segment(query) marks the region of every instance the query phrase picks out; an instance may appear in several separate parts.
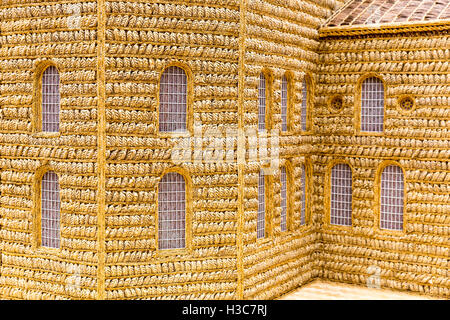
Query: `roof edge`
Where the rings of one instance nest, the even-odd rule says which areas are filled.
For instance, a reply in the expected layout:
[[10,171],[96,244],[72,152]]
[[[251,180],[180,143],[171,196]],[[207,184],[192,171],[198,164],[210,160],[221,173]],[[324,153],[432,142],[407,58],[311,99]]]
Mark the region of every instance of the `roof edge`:
[[342,6],[333,12],[331,16],[326,19],[321,26],[321,28],[326,28],[326,27],[330,21],[331,21],[347,7],[353,2],[351,0],[347,0]]
[[383,34],[419,32],[438,31],[446,30],[450,29],[450,19],[448,20],[418,21],[404,22],[363,25],[334,26],[332,27],[322,27],[319,31],[319,37],[348,36],[354,36],[374,34]]

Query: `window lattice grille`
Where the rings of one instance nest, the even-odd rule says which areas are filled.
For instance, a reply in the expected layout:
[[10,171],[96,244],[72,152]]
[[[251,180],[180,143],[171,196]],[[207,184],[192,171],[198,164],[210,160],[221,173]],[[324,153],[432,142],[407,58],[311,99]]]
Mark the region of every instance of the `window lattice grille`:
[[266,80],[265,75],[261,72],[260,76],[258,92],[258,131],[262,131],[266,129]]
[[44,174],[41,183],[41,245],[45,247],[56,248],[60,248],[60,197],[58,177],[54,172],[48,172]]
[[301,168],[301,189],[302,193],[301,198],[301,210],[300,221],[301,225],[304,225],[306,222],[306,170],[304,165],[302,165]]
[[402,168],[392,165],[386,167],[383,171],[381,177],[381,208],[380,226],[382,229],[401,230],[403,229],[404,192],[404,178]]
[[160,132],[183,132],[187,130],[187,77],[185,71],[181,68],[175,66],[171,66],[165,70],[161,77],[160,84],[160,98],[159,121],[159,128]]
[[159,249],[168,249],[185,248],[185,236],[186,204],[186,189],[184,177],[177,173],[167,173],[161,180],[159,184],[158,197],[158,243]]
[[345,164],[337,164],[332,168],[331,179],[331,191],[330,214],[330,224],[350,226],[352,223],[352,172],[350,167]]
[[309,100],[308,93],[308,85],[306,79],[303,80],[302,95],[301,115],[301,129],[302,131],[306,131],[307,129],[307,123],[308,103],[308,98]]
[[257,238],[264,238],[265,236],[265,215],[266,211],[265,196],[265,176],[263,170],[260,170],[259,174],[258,183],[258,204],[257,225]]
[[288,118],[287,120],[288,114],[288,81],[286,77],[287,76],[283,76],[281,86],[281,115],[282,127],[282,131],[285,132],[288,130]]
[[287,172],[285,167],[281,167],[280,182],[281,180],[281,231],[286,231],[287,229],[287,208],[288,204],[287,193]]
[[384,118],[384,87],[383,82],[379,79],[375,77],[372,77],[365,80],[362,85],[361,92],[361,131],[368,132],[382,132],[384,125],[383,126]]
[[59,132],[60,110],[60,80],[59,73],[56,67],[50,65],[44,72],[42,76],[42,131],[47,132]]

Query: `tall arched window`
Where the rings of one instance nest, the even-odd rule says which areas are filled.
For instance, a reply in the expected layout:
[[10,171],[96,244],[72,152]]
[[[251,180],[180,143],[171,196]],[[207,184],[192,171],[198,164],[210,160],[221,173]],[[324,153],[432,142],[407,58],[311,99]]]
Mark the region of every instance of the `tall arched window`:
[[59,132],[60,110],[60,79],[58,69],[54,66],[50,66],[46,68],[42,75],[42,85],[41,83],[42,91],[42,131],[47,132]]
[[187,96],[188,92],[187,85],[187,76],[185,72],[182,68],[175,66],[170,66],[163,73],[160,80],[159,109],[159,132],[183,132],[187,130],[187,103],[188,101]]
[[184,177],[180,173],[171,172],[164,175],[164,176],[159,183],[158,194],[158,245],[159,249],[170,249],[185,248],[186,212],[186,185]]
[[58,177],[54,172],[49,171],[43,175],[41,183],[41,245],[45,247],[58,248],[60,247],[60,197]]
[[307,131],[307,126],[308,110],[308,106],[309,92],[308,83],[305,77],[303,81],[302,92],[302,96],[301,115],[301,130],[303,131]]
[[288,81],[286,76],[284,75],[282,79],[281,88],[281,115],[282,127],[282,131],[285,132],[288,130]]
[[300,179],[301,185],[301,189],[302,193],[301,198],[301,204],[300,221],[301,225],[304,225],[306,222],[306,195],[307,190],[306,185],[306,170],[305,165],[302,165],[301,168],[301,181]]
[[337,164],[332,168],[331,175],[331,190],[330,213],[330,224],[349,226],[352,224],[352,172],[350,167],[346,164]]
[[400,167],[393,165],[388,165],[383,171],[381,176],[380,209],[380,228],[384,229],[399,230],[403,229],[404,194],[404,178],[402,169]]
[[281,231],[285,231],[287,230],[287,226],[288,204],[288,184],[287,180],[288,180],[286,167],[282,166],[284,167],[281,167],[280,179],[281,185],[281,222],[280,227],[281,225]]
[[266,214],[265,183],[265,175],[263,170],[261,169],[259,173],[258,182],[258,202],[257,225],[257,238],[264,238],[265,236],[265,218]]
[[362,84],[361,91],[361,131],[368,132],[383,132],[384,124],[384,86],[382,81],[378,78],[374,77],[371,77],[364,80]]
[[266,78],[263,72],[260,75],[258,91],[258,131],[262,131],[266,129]]

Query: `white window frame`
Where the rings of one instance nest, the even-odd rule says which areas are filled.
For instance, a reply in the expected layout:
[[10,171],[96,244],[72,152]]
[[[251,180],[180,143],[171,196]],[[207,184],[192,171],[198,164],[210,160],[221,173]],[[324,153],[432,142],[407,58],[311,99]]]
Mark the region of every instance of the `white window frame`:
[[188,78],[186,72],[183,68],[176,66],[170,66],[165,69],[161,76],[159,87],[159,132],[164,133],[183,132],[187,132],[188,110]]
[[307,190],[306,171],[306,167],[303,163],[301,166],[301,178],[300,176],[301,182],[301,189],[302,193],[301,198],[301,205],[300,220],[300,224],[305,226],[306,222],[306,215],[307,195]]
[[309,91],[309,87],[308,82],[305,77],[302,83],[302,94],[301,115],[301,130],[305,133],[308,129],[308,107]]
[[330,181],[331,185],[330,192],[330,223],[334,225],[347,226],[351,226],[352,224],[352,171],[349,165],[343,163],[339,163],[332,166]]
[[380,185],[380,228],[382,229],[402,231],[404,227],[404,211],[405,183],[403,170],[398,165],[389,165],[384,168],[381,174]]
[[259,172],[258,181],[258,201],[257,224],[257,239],[265,238],[266,234],[266,201],[265,174],[262,168]]
[[61,99],[60,92],[60,77],[58,69],[54,66],[50,65],[43,71],[41,81],[41,124],[43,132],[59,132],[60,126],[60,103]]
[[383,81],[377,77],[369,77],[364,80],[361,85],[361,103],[360,126],[361,132],[366,132],[379,133],[384,131],[384,110],[385,90]]
[[184,176],[176,172],[167,172],[161,179],[158,185],[158,250],[179,249],[186,248],[186,220],[187,204],[186,181]]
[[288,116],[289,118],[288,111],[288,94],[289,82],[286,76],[287,75],[283,75],[281,83],[281,131],[283,132],[287,132],[288,130]]
[[281,231],[287,231],[288,223],[288,208],[289,204],[288,197],[289,193],[288,186],[288,171],[286,167],[282,166],[280,170],[280,183],[281,187],[280,191],[281,197],[281,204],[280,202],[281,210],[281,220],[280,225]]
[[262,71],[260,74],[259,80],[258,93],[258,131],[261,132],[267,129],[266,125],[267,95],[267,80],[265,75]]
[[61,205],[59,180],[57,174],[52,171],[47,171],[42,177],[40,190],[41,197],[40,201],[41,211],[40,224],[41,230],[40,234],[41,238],[41,246],[58,249],[60,246],[61,239],[60,235]]

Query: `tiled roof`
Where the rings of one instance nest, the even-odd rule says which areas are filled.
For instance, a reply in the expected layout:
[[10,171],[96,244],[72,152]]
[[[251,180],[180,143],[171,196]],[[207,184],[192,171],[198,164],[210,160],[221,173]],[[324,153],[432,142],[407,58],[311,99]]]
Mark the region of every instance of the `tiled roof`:
[[404,23],[423,22],[450,19],[450,0],[351,0],[334,15],[330,18],[325,27],[352,26],[362,25],[381,24],[393,23],[398,24]]

